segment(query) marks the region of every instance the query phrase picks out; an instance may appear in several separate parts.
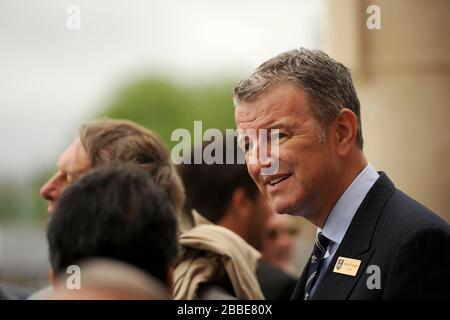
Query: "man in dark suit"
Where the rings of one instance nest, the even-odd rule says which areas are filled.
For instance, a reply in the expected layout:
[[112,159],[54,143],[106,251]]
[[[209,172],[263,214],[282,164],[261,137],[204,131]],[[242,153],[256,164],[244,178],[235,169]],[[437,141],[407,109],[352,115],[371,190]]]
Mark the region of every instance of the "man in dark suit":
[[[377,172],[366,160],[364,154],[359,101],[348,69],[322,52],[302,49],[282,53],[262,64],[249,78],[238,83],[234,89],[235,117],[250,174],[277,213],[302,216],[318,227],[313,251],[292,295],[292,299],[411,299],[450,298],[450,227],[445,221],[397,189],[383,172]],[[271,149],[264,149],[270,142],[263,140],[266,136],[271,138]]]

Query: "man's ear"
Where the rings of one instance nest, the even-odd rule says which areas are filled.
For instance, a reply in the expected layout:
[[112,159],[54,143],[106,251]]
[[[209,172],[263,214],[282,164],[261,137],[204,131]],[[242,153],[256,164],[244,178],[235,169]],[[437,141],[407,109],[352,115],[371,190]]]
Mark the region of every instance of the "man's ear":
[[241,187],[239,187],[233,192],[230,203],[230,211],[234,214],[239,216],[236,218],[242,218],[246,216],[247,216],[250,211],[250,208],[251,202],[249,198],[245,189]]
[[356,144],[356,138],[358,126],[358,121],[357,117],[354,112],[349,109],[345,108],[340,111],[339,116],[335,119],[336,137],[336,144],[338,155],[342,156],[346,156],[353,148]]

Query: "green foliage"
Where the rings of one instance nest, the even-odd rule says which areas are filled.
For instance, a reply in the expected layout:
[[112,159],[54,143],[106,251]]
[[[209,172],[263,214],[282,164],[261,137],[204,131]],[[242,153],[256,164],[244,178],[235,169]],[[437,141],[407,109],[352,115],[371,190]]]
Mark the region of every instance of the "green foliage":
[[47,172],[43,172],[25,184],[18,184],[13,181],[5,182],[0,185],[0,222],[33,222],[40,223],[47,218],[47,201],[41,198],[39,192],[41,187],[53,173]]
[[17,187],[10,185],[2,185],[0,188],[0,220],[8,220],[14,218],[14,213],[18,211],[18,202],[17,195],[18,197]]
[[234,117],[234,111],[231,92],[232,84],[224,83],[220,85],[214,85],[190,87],[177,85],[161,79],[149,78],[137,81],[120,92],[112,104],[106,107],[102,113],[101,117],[122,118],[134,121],[149,128],[158,133],[167,144],[172,147],[177,142],[172,142],[170,138],[173,130],[179,128],[185,128],[193,134],[193,124],[195,120],[203,120],[203,131],[209,128],[216,128],[223,130],[230,128],[235,128]]

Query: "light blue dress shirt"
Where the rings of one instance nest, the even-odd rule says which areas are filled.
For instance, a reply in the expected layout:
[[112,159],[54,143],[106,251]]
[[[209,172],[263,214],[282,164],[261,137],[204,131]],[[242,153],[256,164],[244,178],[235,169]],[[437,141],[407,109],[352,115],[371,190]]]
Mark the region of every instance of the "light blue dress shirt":
[[324,256],[324,260],[320,272],[319,277],[311,290],[310,295],[312,296],[326,271],[332,259],[344,237],[351,222],[357,210],[373,185],[380,176],[370,163],[369,163],[356,178],[339,199],[330,213],[324,225],[323,229],[318,228],[316,233],[320,232],[330,240],[330,243]]

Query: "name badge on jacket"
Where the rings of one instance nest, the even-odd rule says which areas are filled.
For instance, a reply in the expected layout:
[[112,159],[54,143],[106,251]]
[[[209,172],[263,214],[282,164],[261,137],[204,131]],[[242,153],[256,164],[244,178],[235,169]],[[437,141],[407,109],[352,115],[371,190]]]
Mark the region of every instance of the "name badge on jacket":
[[335,266],[333,272],[351,276],[355,276],[356,275],[358,270],[361,263],[361,260],[353,259],[340,256],[338,258]]

